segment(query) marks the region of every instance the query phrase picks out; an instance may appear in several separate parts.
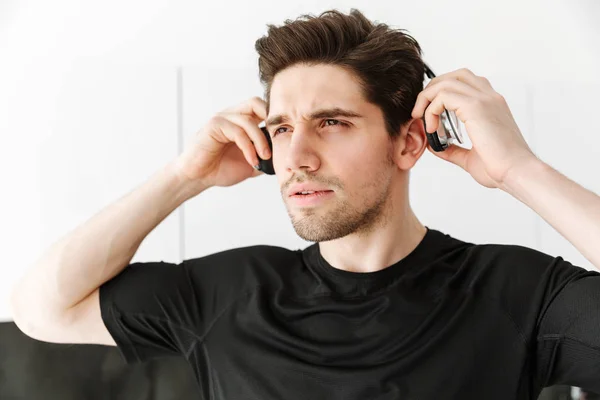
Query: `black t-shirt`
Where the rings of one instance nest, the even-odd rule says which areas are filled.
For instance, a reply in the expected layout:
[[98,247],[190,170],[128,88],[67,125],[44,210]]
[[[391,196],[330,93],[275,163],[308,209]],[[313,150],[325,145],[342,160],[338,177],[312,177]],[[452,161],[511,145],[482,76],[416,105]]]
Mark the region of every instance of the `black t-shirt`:
[[102,318],[127,363],[141,362],[161,356],[180,355],[188,361],[196,377],[202,398],[241,400],[343,400],[536,399],[543,387],[561,384],[576,386],[600,393],[600,272],[588,271],[569,262],[523,246],[498,244],[472,244],[428,227],[425,237],[409,255],[385,269],[364,274],[336,269],[321,256],[318,243],[295,251],[275,246],[261,245],[237,248],[174,264],[165,262],[134,262],[99,289]]

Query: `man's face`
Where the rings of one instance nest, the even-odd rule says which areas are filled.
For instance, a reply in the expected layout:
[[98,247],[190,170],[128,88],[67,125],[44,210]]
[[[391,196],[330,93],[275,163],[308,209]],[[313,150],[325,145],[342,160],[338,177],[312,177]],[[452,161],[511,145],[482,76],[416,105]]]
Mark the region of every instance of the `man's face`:
[[[296,65],[278,73],[272,84],[270,96],[270,109],[266,124],[273,141],[273,161],[285,205],[295,230],[304,240],[318,242],[333,240],[354,233],[365,234],[385,222],[392,179],[397,169],[393,159],[394,146],[386,130],[382,111],[376,106],[365,101],[355,76],[340,67],[328,65]],[[308,206],[296,197],[288,197],[291,186],[298,183],[315,184],[335,191]],[[322,115],[313,119],[308,116],[314,112],[335,108],[350,111],[361,117]],[[274,116],[284,116],[284,120],[274,121]]]

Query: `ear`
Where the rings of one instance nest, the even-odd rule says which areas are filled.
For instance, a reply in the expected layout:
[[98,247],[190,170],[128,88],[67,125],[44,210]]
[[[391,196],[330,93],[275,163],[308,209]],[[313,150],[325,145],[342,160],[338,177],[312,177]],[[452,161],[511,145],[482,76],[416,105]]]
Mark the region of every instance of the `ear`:
[[421,118],[413,119],[402,125],[400,135],[395,141],[395,152],[397,165],[403,170],[408,170],[412,168],[420,158],[425,151],[428,143],[423,122]]

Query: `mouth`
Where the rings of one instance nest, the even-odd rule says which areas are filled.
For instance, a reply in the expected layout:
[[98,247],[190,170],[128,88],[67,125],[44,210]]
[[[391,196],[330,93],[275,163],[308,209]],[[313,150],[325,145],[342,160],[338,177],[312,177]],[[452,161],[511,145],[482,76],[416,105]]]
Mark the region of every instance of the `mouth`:
[[314,205],[319,203],[329,198],[333,197],[335,191],[331,190],[325,191],[317,191],[308,193],[304,192],[306,194],[298,193],[290,196],[290,199],[294,201],[295,204],[300,205]]
[[317,191],[312,191],[298,192],[294,194],[290,195],[290,197],[302,196],[303,197],[319,195],[324,193],[333,192],[332,190],[321,190]]

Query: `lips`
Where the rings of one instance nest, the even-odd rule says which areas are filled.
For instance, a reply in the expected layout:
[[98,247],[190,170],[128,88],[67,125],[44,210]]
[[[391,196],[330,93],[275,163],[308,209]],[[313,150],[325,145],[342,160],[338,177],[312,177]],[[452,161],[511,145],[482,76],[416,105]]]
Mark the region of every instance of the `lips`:
[[319,191],[304,191],[310,193],[297,193],[291,195],[293,196],[304,196],[318,194],[327,192],[331,192],[331,190],[323,190]]
[[326,190],[322,191],[315,191],[314,193],[305,195],[291,195],[290,200],[294,206],[301,207],[316,206],[321,204],[327,200],[335,196],[334,191],[330,190]]
[[298,184],[291,186],[289,190],[288,191],[288,196],[294,196],[299,194],[297,193],[307,192],[305,191],[318,192],[328,192],[333,191],[325,187],[314,184],[306,183],[304,184]]

